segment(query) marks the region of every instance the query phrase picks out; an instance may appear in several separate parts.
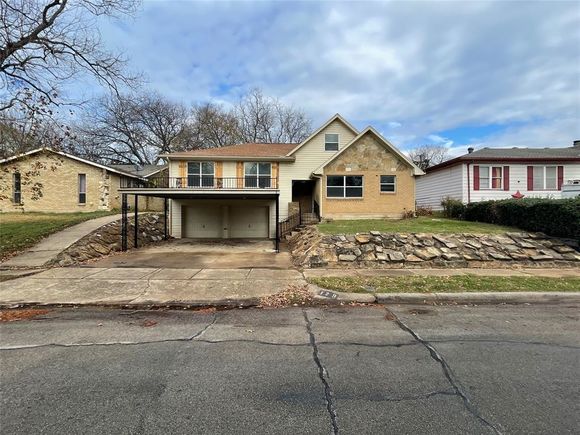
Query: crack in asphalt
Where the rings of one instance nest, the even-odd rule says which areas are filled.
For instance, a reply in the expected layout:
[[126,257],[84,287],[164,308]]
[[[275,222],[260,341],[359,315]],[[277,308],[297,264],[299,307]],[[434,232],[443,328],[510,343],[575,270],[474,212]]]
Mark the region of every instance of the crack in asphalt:
[[480,343],[511,344],[531,345],[546,346],[564,348],[569,349],[580,350],[580,346],[562,344],[531,341],[506,340],[486,339],[475,339],[463,338],[465,339],[460,339],[452,340],[454,339],[439,340],[435,339],[429,341],[432,343],[460,343],[464,342],[469,343],[469,342]]
[[501,435],[502,433],[495,425],[485,418],[471,401],[464,390],[459,381],[452,372],[451,368],[446,361],[428,341],[424,339],[401,320],[399,318],[395,313],[385,306],[388,315],[393,319],[400,329],[408,333],[428,350],[432,359],[439,363],[446,378],[451,385],[456,395],[462,399],[465,408],[475,417],[496,434]]
[[328,373],[326,369],[323,365],[319,357],[318,345],[317,345],[315,337],[312,330],[312,323],[307,314],[306,309],[302,310],[306,325],[306,330],[309,337],[310,344],[313,350],[312,355],[313,355],[313,359],[318,369],[318,375],[324,387],[324,392],[327,410],[329,414],[331,422],[333,435],[337,435],[339,432],[337,413],[333,397],[332,389],[328,380]]
[[181,342],[188,342],[197,341],[196,338],[200,337],[212,326],[217,322],[217,316],[214,312],[212,315],[212,321],[206,325],[201,330],[190,336],[186,337],[167,339],[143,341],[136,341],[100,342],[76,343],[49,343],[33,345],[28,345],[6,346],[0,347],[0,351],[23,350],[50,347],[72,348],[77,347],[96,347],[115,346],[119,345],[126,346],[131,346],[162,343]]

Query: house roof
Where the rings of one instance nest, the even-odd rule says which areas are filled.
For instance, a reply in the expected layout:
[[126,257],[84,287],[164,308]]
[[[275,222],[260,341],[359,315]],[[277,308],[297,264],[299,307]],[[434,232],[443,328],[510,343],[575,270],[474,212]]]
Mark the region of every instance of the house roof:
[[178,152],[161,155],[161,157],[174,158],[189,158],[193,157],[206,158],[269,158],[288,160],[287,154],[298,145],[294,143],[245,143],[215,148],[200,149],[189,151]]
[[132,173],[119,169],[113,168],[113,167],[101,164],[70,154],[60,151],[55,150],[47,147],[44,147],[33,150],[0,160],[0,164],[6,163],[28,156],[36,154],[42,152],[49,152],[63,156],[83,163],[89,165],[112,172],[117,174],[134,178],[141,178],[141,177]]
[[356,135],[360,132],[346,120],[340,114],[336,113],[320,127],[315,131],[307,138],[299,144],[294,144],[297,145],[293,149],[289,151],[287,155],[290,156],[300,149],[303,146],[307,143],[329,125],[336,120],[338,120],[341,122]]
[[377,131],[372,126],[368,126],[359,134],[354,138],[337,153],[335,154],[328,160],[318,168],[313,173],[318,175],[322,174],[323,167],[325,167],[341,155],[345,151],[367,133],[372,134],[383,146],[391,151],[413,168],[414,175],[424,175],[424,172],[407,157]]
[[565,161],[580,161],[580,147],[575,146],[564,148],[483,148],[446,161],[427,169],[428,173],[436,171],[457,164],[471,162],[499,162],[503,161],[508,162],[539,162],[544,161],[548,162]]
[[124,165],[116,164],[108,165],[112,168],[129,173],[133,174],[140,177],[148,177],[157,173],[167,168],[167,165],[130,165],[122,164]]

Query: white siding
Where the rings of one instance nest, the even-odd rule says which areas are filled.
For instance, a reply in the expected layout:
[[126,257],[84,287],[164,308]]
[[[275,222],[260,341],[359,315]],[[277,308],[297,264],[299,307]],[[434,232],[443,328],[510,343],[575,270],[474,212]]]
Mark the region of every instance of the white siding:
[[325,134],[330,133],[334,133],[339,134],[339,151],[347,144],[354,139],[355,135],[347,126],[337,119],[330,124],[307,142],[294,154],[295,162],[281,162],[279,166],[280,198],[280,218],[283,219],[288,216],[288,204],[292,198],[292,180],[309,180],[312,172],[332,157],[337,151],[331,152],[324,149]]
[[433,173],[424,175],[416,178],[416,202],[418,206],[432,207],[435,210],[442,210],[441,201],[447,197],[458,200],[465,201],[462,187],[465,179],[464,165],[457,165]]

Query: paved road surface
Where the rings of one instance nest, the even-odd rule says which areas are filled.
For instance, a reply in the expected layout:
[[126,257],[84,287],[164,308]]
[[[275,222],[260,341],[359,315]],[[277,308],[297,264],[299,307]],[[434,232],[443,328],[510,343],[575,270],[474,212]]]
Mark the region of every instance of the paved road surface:
[[222,311],[215,313],[84,310],[54,310],[33,320],[0,324],[0,433],[95,433],[161,434],[172,433],[356,434],[398,433],[481,434],[494,433],[577,433],[579,427],[580,355],[579,311],[577,306],[501,306],[473,307],[451,306],[428,307],[424,306],[360,307]]

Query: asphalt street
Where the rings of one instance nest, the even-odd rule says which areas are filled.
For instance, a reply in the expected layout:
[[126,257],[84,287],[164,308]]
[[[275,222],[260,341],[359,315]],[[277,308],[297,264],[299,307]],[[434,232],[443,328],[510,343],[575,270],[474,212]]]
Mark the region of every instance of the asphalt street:
[[577,433],[580,427],[580,349],[579,306],[566,305],[416,306],[251,309],[210,312],[54,309],[33,319],[0,323],[0,433],[97,434],[239,433],[244,434],[413,433],[436,434],[554,434]]

